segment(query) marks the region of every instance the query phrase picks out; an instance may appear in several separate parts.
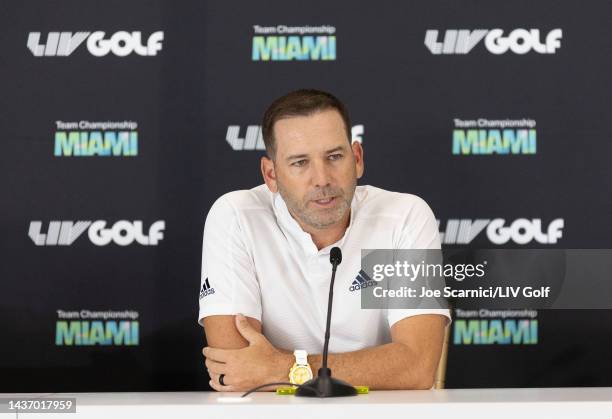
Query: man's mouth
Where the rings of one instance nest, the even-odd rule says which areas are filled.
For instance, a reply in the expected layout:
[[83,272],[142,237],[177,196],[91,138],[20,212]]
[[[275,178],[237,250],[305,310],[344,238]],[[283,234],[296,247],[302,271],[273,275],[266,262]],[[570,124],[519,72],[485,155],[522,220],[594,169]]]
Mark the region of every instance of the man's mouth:
[[336,197],[327,197],[327,198],[315,200],[312,201],[316,203],[316,204],[320,206],[327,207],[331,206],[335,203],[336,199]]

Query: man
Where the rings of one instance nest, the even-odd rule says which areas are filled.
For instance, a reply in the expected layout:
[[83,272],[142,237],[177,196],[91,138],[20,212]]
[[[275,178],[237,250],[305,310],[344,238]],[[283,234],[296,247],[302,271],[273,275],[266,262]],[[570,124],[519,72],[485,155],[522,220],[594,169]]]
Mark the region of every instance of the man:
[[445,325],[450,317],[448,310],[360,309],[360,292],[351,286],[360,272],[361,249],[440,249],[436,220],[427,204],[414,195],[396,193],[369,186],[355,186],[364,171],[363,149],[359,142],[351,142],[349,117],[344,105],[330,93],[314,90],[298,90],[275,100],[265,112],[262,129],[267,155],[261,159],[261,171],[265,184],[249,190],[231,192],[219,198],[209,211],[204,230],[199,322],[204,326],[207,345],[203,350],[212,388],[219,391],[242,391],[271,382],[287,382],[296,367],[316,372],[321,365],[331,270],[328,253],[333,246],[341,247],[344,259],[337,269],[328,364],[335,377],[355,385],[366,385],[373,389],[431,389],[441,352]]

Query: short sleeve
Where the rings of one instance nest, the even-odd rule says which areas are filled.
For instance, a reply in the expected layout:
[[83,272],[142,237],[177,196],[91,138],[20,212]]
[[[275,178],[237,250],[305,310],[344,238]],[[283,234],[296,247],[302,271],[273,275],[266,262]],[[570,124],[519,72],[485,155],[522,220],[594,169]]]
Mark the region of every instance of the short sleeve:
[[438,228],[438,224],[432,211],[428,204],[421,198],[413,196],[415,200],[409,209],[403,225],[397,249],[440,249],[441,247]]
[[260,287],[256,275],[253,260],[245,242],[245,238],[241,229],[236,209],[228,202],[226,197],[222,196],[213,204],[206,218],[203,237],[201,279],[199,297],[199,310],[198,323],[203,326],[203,318],[212,315],[233,315],[239,313],[260,320],[262,311]]
[[[441,249],[438,227],[438,224],[432,211],[428,204],[421,198],[413,196],[416,200],[409,209],[409,211],[404,223],[397,249]],[[399,309],[388,309],[387,317],[389,328],[395,323],[405,318],[425,314],[435,314],[447,317],[449,321],[447,325],[452,321],[449,308]]]

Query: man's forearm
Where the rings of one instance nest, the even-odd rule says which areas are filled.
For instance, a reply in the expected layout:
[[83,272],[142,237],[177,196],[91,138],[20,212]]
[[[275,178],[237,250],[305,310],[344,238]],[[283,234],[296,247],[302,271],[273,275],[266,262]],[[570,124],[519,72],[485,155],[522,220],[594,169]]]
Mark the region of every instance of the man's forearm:
[[[355,385],[366,385],[373,389],[431,389],[443,344],[445,318],[439,315],[421,315],[400,320],[390,329],[394,342],[350,352],[329,354],[328,366],[332,369],[333,376]],[[238,315],[235,318],[236,331],[246,340],[247,346],[235,339],[226,344],[227,339],[217,339],[217,335],[223,332],[223,326],[230,326],[216,319],[210,330],[212,341],[221,347],[207,347],[203,350],[208,371],[211,376],[211,386],[217,391],[240,391],[271,382],[288,382],[289,371],[295,360],[292,351],[281,348],[275,348],[266,337],[242,316]],[[321,366],[322,355],[309,355],[308,360],[315,375]],[[225,377],[224,386],[219,381],[223,374]]]
[[[429,389],[433,386],[436,364],[433,368],[426,361],[419,359],[410,347],[401,343],[395,342],[346,353],[328,354],[328,366],[332,371],[332,376],[345,381],[353,385],[367,385],[371,389],[381,390],[402,389]],[[322,363],[322,355],[321,354],[307,356],[315,377]]]

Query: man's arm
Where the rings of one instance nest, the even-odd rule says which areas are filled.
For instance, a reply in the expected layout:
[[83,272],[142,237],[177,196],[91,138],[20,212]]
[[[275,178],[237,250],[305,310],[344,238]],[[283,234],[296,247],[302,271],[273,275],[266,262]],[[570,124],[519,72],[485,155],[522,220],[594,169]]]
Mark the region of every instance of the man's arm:
[[[441,354],[447,317],[435,314],[429,315],[424,314],[403,319],[395,323],[391,329],[392,343],[382,345],[351,352],[328,355],[328,366],[332,371],[333,376],[355,385],[366,385],[375,390],[408,389],[430,389],[433,385],[438,364]],[[308,360],[315,375],[321,366],[322,360],[322,355],[309,355]]]
[[[287,382],[289,369],[293,363],[291,352],[274,348],[261,332],[262,328],[259,320],[241,315],[214,315],[203,318],[203,325],[208,346],[204,348],[202,352],[206,359],[205,364],[211,379],[209,383],[212,388],[219,391],[245,391],[259,385],[274,381],[280,381]],[[288,363],[286,367],[280,367],[278,363],[279,358]],[[226,386],[220,385],[219,378],[221,374],[225,375],[224,382]],[[264,390],[273,390],[274,388],[268,387]],[[274,379],[270,378],[280,376],[282,378]]]
[[[203,318],[203,323],[206,341],[208,346],[225,349],[240,349],[248,346],[248,341],[240,334],[235,326],[235,315],[214,315]],[[261,323],[256,319],[250,317],[246,317],[249,324],[260,334],[262,330]]]
[[[355,385],[368,385],[372,390],[395,389],[428,389],[432,387],[443,344],[444,329],[447,321],[445,316],[424,314],[403,319],[395,323],[391,329],[392,343],[345,353],[329,354],[328,365],[332,370],[333,376]],[[211,376],[211,386],[218,391],[245,391],[255,386],[271,382],[287,381],[289,369],[294,362],[294,358],[291,352],[273,347],[268,340],[243,317],[237,316],[235,326],[219,323],[212,327],[227,327],[227,329],[218,329],[216,334],[234,336],[220,338],[222,346],[229,341],[243,343],[234,334],[240,334],[249,345],[240,349],[225,349],[211,345],[202,351],[206,357],[206,365]],[[322,355],[311,355],[308,357],[315,376],[321,364]],[[218,384],[219,374],[225,374],[225,387]]]

